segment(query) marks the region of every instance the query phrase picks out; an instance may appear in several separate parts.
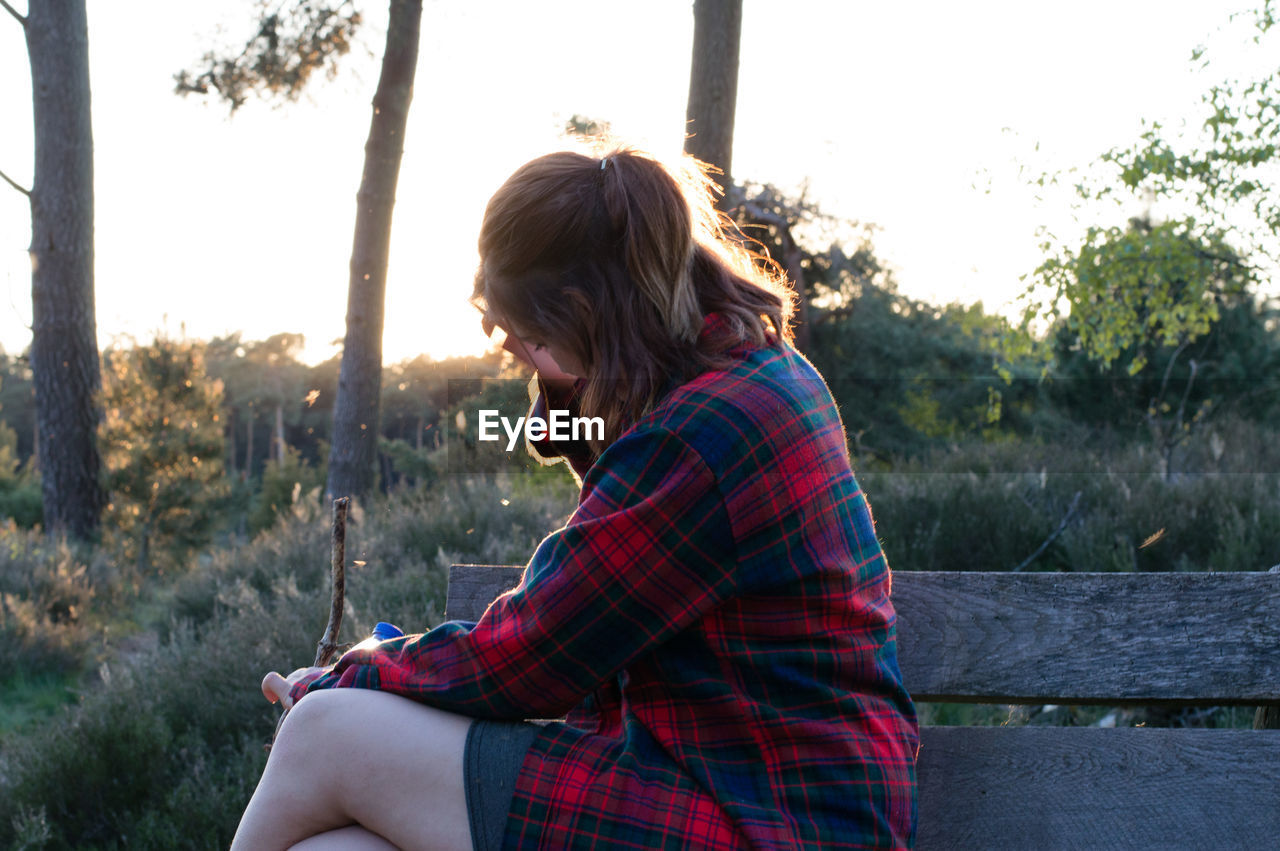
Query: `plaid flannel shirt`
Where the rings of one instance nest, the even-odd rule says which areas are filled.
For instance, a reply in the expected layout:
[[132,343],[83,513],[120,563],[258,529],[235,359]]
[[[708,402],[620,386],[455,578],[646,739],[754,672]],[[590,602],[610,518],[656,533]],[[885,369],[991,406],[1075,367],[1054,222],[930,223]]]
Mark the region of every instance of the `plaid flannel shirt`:
[[495,601],[476,624],[456,621],[344,655],[332,672],[295,690],[356,686],[394,692],[455,713],[498,720],[569,716],[542,729],[521,768],[504,840],[506,848],[900,848],[914,842],[918,724],[897,665],[889,570],[875,534],[869,507],[852,474],[842,425],[830,393],[812,366],[789,346],[779,345],[736,349],[733,369],[709,372],[674,390],[602,454],[584,478],[578,508],[566,525],[540,542],[518,587]]

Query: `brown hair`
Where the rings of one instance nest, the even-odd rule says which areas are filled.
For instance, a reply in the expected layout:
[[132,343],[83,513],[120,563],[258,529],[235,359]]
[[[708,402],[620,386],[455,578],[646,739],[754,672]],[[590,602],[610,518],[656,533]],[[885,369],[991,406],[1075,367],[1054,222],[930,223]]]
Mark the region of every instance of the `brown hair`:
[[[654,406],[673,380],[680,384],[705,371],[730,366],[729,350],[745,342],[762,345],[790,339],[791,294],[776,264],[746,250],[746,241],[727,218],[715,212],[707,173],[691,158],[682,171],[671,171],[651,157],[633,149],[617,149],[601,159],[570,152],[551,153],[523,165],[497,191],[486,208],[479,241],[481,261],[472,301],[513,332],[554,342],[574,355],[589,374],[579,398],[580,414],[604,418],[604,440],[591,444],[597,454]],[[725,320],[722,333],[699,340],[704,316],[715,311]]]

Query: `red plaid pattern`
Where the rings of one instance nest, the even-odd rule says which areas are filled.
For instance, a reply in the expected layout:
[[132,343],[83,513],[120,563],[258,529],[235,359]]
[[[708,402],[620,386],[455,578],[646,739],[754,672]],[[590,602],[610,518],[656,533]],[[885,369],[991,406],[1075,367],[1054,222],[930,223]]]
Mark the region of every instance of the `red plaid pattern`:
[[889,570],[874,531],[870,511],[851,471],[842,426],[828,389],[808,362],[788,346],[737,349],[735,367],[706,374],[676,389],[600,456],[584,478],[578,509],[565,527],[549,535],[532,555],[520,587],[496,600],[477,624],[454,622],[345,655],[331,673],[295,691],[348,685],[395,692],[450,711],[477,717],[519,719],[570,715],[543,730],[523,763],[504,840],[507,848],[901,848],[913,843],[916,817],[915,760],[918,743],[916,716],[897,667]]

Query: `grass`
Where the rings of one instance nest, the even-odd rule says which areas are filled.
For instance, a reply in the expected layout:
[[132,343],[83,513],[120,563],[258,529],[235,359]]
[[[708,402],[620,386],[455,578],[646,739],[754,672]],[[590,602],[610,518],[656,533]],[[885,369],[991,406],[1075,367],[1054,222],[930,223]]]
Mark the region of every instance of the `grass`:
[[11,732],[19,734],[45,721],[76,701],[79,676],[62,673],[34,674],[19,672],[0,683],[0,736]]
[[[113,848],[132,848],[225,848],[265,761],[264,746],[275,727],[275,712],[261,697],[257,685],[264,671],[309,663],[328,613],[328,516],[303,507],[248,544],[213,551],[177,581],[122,613],[131,624],[139,615],[158,636],[108,660],[92,675],[78,702],[0,738],[0,847]],[[404,494],[353,513],[347,544],[348,559],[366,562],[349,573],[346,637],[364,636],[377,620],[390,620],[416,632],[439,622],[450,563],[458,561],[522,562],[544,534],[566,520],[575,498],[567,479],[497,475],[492,481],[455,478],[432,494]]]
[[1156,473],[1156,457],[1139,445],[1100,451],[1087,445],[1042,445],[1025,441],[961,446],[888,467],[881,465],[857,474],[875,513],[879,535],[894,569],[1008,570],[1023,563],[1051,538],[1051,543],[1025,570],[1094,572],[1139,571],[1259,571],[1280,563],[1280,448],[1269,430],[1246,424],[1231,424],[1219,457],[1187,452],[1181,474],[1168,482]]

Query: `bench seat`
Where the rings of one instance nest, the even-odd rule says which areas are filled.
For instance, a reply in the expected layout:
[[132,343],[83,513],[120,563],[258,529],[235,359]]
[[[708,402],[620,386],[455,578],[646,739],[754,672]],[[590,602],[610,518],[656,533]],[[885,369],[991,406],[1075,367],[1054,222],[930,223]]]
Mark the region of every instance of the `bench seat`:
[[[1280,573],[1030,573],[902,571],[893,574],[893,599],[898,615],[899,660],[906,687],[917,701],[958,703],[1280,707]],[[990,727],[925,726],[920,730],[918,848],[1046,849],[1051,848],[1280,848],[1280,729],[1228,730],[1156,728]],[[519,583],[520,566],[454,565],[450,577],[445,617],[475,621],[495,597]],[[1279,714],[1267,711],[1265,727]]]

